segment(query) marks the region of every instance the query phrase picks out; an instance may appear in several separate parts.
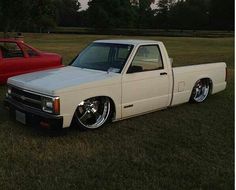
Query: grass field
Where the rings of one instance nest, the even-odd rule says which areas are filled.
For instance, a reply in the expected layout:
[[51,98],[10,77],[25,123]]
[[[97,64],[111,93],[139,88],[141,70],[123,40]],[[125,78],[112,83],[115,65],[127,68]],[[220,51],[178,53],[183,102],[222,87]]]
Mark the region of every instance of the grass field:
[[[210,97],[205,103],[197,105],[193,104],[185,104],[177,107],[114,123],[107,127],[91,132],[80,132],[74,129],[69,129],[66,135],[57,137],[51,137],[46,133],[9,121],[7,113],[3,109],[2,103],[0,107],[0,189],[56,189],[83,189],[88,190],[92,189],[117,190],[131,189],[136,190],[169,189],[173,190],[177,189],[212,190],[222,189],[227,190],[234,189],[234,38],[185,38],[147,37],[151,39],[160,40],[166,44],[170,57],[174,57],[174,66],[211,62],[226,61],[229,67],[228,84],[226,91]],[[35,47],[47,51],[56,52],[62,55],[66,64],[84,47],[90,42],[97,39],[112,38],[131,38],[122,36],[63,35],[43,34],[25,34],[25,41]],[[0,92],[0,100],[2,102],[6,88],[2,86]]]

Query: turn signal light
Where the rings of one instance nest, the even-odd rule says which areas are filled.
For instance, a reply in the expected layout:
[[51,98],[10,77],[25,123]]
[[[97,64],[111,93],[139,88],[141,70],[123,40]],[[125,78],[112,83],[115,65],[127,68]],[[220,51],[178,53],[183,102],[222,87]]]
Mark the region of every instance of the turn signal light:
[[54,112],[55,114],[59,114],[60,112],[60,99],[55,99],[53,103]]

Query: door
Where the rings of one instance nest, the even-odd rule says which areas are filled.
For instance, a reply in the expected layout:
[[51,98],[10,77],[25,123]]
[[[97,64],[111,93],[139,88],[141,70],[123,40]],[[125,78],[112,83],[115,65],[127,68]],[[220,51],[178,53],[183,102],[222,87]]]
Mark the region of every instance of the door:
[[127,117],[143,113],[162,108],[169,106],[170,95],[169,88],[171,78],[167,68],[164,67],[163,60],[161,55],[160,50],[158,45],[148,45],[144,46],[140,46],[126,74],[124,74],[122,81],[122,118]]
[[40,55],[40,53],[28,46],[24,44],[22,44],[20,45],[25,54],[25,58],[26,57],[24,68],[25,66],[25,72],[29,72],[41,70],[43,68],[47,68],[50,63],[50,60],[44,60]]
[[20,48],[15,42],[0,42],[0,46],[2,57],[1,62],[2,66],[1,78],[4,78],[4,80],[7,80],[7,78],[20,74],[24,72],[24,65],[25,59],[23,51]]

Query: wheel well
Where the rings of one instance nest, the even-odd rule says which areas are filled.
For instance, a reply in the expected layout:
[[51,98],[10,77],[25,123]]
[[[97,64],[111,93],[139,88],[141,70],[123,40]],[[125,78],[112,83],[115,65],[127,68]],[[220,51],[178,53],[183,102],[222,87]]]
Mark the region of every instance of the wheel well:
[[[85,100],[92,98],[108,98],[110,100],[111,104],[111,110],[110,121],[114,121],[113,120],[116,116],[116,109],[115,104],[112,98],[107,96],[96,96],[88,98]],[[74,126],[75,123],[74,116],[73,114],[73,118],[72,118],[70,126]],[[79,103],[76,108],[77,109],[79,105]],[[76,111],[76,109],[74,113],[75,115]]]
[[210,90],[209,94],[212,94],[213,87],[213,83],[211,79],[209,78],[203,78],[198,80],[205,80],[209,81]]
[[191,101],[192,94],[195,86],[196,84],[199,80],[205,80],[209,81],[210,91],[209,90],[209,95],[213,94],[212,93],[213,87],[213,83],[211,79],[209,78],[203,78],[196,80],[196,81],[193,86],[192,92],[190,96],[189,101]]
[[111,102],[112,113],[111,114],[111,120],[115,119],[116,115],[116,109],[115,104],[112,98],[105,96],[105,97],[109,98],[109,99]]
[[[111,104],[111,109],[112,111],[111,116],[112,121],[114,117],[115,119],[116,113],[116,109],[115,104],[112,98],[107,96],[96,96],[88,98],[85,100],[93,98],[108,98],[110,100]],[[79,106],[78,104],[77,108]]]

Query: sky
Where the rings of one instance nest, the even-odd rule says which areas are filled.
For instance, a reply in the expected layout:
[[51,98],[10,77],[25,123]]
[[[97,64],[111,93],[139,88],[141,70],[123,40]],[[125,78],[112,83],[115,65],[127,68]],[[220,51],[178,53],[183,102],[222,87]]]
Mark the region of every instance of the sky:
[[[89,0],[79,0],[79,1],[81,4],[82,10],[84,10],[88,8],[88,5],[87,4]],[[152,8],[156,7],[154,6],[156,5],[153,6],[152,4]]]
[[87,4],[89,0],[79,0],[79,1],[81,4],[82,10],[84,10],[88,8],[88,5]]

